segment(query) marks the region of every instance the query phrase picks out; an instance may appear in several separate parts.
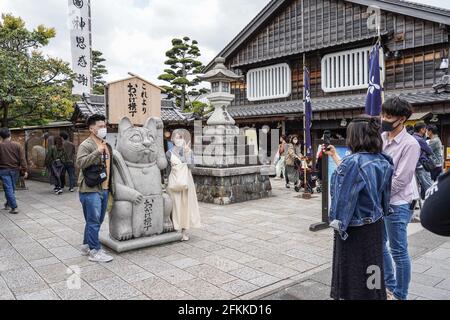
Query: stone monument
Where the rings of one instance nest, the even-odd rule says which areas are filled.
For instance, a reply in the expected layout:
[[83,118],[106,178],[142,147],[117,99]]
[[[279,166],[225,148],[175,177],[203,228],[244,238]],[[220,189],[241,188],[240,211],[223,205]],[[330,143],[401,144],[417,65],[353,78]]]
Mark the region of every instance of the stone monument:
[[238,81],[242,78],[226,68],[224,58],[219,57],[215,59],[216,65],[213,70],[200,77],[204,81],[211,82],[212,91],[207,98],[215,109],[207,122],[207,126],[203,129],[196,126],[195,132],[194,151],[196,162],[196,166],[192,171],[197,188],[197,192],[199,201],[224,205],[267,197],[271,196],[271,186],[269,176],[264,172],[269,172],[269,166],[260,166],[256,153],[248,143],[245,134],[235,125],[235,121],[231,116],[227,109],[235,97],[231,92],[231,82]]
[[160,172],[167,167],[167,161],[164,150],[163,141],[163,124],[160,118],[149,118],[143,127],[134,127],[130,119],[125,117],[120,121],[118,129],[117,147],[113,154],[112,168],[113,172],[112,178],[114,203],[109,216],[109,235],[101,237],[101,243],[118,252],[122,252],[181,240],[182,234],[174,231],[171,219],[172,202],[169,196],[163,191]]

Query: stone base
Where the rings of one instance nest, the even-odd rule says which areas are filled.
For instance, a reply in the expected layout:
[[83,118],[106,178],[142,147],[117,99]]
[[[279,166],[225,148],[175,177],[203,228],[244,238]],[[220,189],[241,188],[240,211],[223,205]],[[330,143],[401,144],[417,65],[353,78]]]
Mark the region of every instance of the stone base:
[[118,253],[121,253],[134,250],[165,244],[167,243],[181,241],[182,237],[182,234],[178,232],[170,232],[172,233],[167,233],[150,237],[145,237],[137,239],[126,241],[118,241],[111,238],[108,234],[107,236],[103,235],[100,236],[100,240],[102,244]]
[[272,189],[269,176],[267,173],[270,167],[264,166],[256,166],[252,167],[242,167],[221,169],[215,168],[201,168],[197,167],[192,170],[197,189],[197,196],[199,201],[207,203],[213,203],[219,205],[228,205],[234,203],[238,203],[270,197]]

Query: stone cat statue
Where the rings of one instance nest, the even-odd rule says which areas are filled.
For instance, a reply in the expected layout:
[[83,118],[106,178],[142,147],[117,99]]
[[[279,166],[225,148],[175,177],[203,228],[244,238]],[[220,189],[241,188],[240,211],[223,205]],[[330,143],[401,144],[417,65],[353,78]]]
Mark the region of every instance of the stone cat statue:
[[118,241],[124,241],[136,238],[147,237],[173,231],[173,224],[171,220],[172,202],[169,196],[162,191],[161,176],[160,171],[167,167],[167,160],[165,156],[163,141],[163,122],[158,118],[149,118],[143,127],[134,127],[130,120],[125,117],[120,121],[118,129],[117,146],[113,154],[113,165],[114,203],[110,215],[110,236]]

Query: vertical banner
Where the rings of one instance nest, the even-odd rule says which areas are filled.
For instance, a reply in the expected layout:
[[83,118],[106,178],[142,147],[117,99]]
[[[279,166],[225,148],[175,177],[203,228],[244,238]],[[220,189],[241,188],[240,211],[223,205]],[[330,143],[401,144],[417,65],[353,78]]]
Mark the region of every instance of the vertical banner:
[[372,49],[370,54],[369,69],[369,86],[365,106],[365,114],[372,116],[379,116],[381,113],[383,100],[382,97],[382,83],[380,63],[380,45],[377,43]]
[[69,25],[71,41],[72,64],[72,68],[76,76],[74,81],[73,94],[81,95],[84,93],[91,93],[92,83],[91,38],[90,0],[68,0],[69,10]]
[[310,91],[310,76],[308,68],[304,66],[304,78],[305,96],[304,100],[305,132],[305,142],[306,156],[311,157],[313,156],[312,143],[311,135],[312,121],[312,105]]

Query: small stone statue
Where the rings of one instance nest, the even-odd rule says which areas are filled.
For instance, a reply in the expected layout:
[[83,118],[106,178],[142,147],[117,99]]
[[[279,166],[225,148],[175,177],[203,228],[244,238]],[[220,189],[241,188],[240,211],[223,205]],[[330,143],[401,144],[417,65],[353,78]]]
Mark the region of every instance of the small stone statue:
[[114,204],[110,214],[110,236],[116,240],[123,241],[156,235],[173,231],[173,224],[171,220],[172,202],[169,196],[163,192],[161,182],[161,170],[165,169],[168,164],[165,156],[163,142],[163,122],[158,118],[149,118],[143,127],[134,127],[129,118],[123,118],[119,124],[117,142],[117,146],[113,156],[113,168]]

